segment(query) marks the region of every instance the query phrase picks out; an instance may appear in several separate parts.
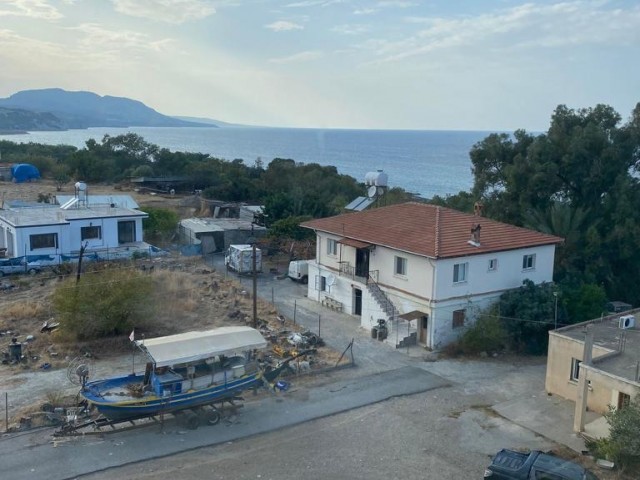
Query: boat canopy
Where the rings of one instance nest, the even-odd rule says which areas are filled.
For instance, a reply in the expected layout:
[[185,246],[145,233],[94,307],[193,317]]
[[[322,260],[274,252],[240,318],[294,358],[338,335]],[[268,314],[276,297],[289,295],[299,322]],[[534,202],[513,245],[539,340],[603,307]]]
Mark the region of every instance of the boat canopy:
[[175,335],[135,341],[137,345],[151,358],[157,367],[169,366],[197,361],[221,355],[229,356],[255,349],[264,349],[268,344],[260,332],[250,327],[240,326],[230,326],[204,331],[193,331]]

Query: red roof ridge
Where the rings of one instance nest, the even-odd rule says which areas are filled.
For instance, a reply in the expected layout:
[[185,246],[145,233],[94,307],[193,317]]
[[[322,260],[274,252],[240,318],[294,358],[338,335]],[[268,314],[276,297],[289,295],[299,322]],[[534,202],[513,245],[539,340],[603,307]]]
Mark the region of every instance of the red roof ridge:
[[440,213],[441,209],[438,205],[436,208],[435,236],[435,255],[436,259],[439,255],[440,243],[441,238],[440,231]]

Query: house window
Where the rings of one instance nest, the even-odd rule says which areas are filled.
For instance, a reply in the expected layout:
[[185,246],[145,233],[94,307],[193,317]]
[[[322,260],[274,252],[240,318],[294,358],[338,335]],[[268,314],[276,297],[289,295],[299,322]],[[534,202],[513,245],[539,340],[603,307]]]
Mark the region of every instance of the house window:
[[324,276],[318,275],[315,277],[315,281],[316,285],[315,286],[316,290],[323,291],[327,291],[326,277]]
[[465,311],[466,310],[462,309],[461,310],[457,310],[453,311],[452,326],[453,330],[464,326],[465,316]]
[[49,248],[57,248],[58,244],[57,233],[50,233],[48,234],[40,234],[30,235],[30,250]]
[[466,282],[468,273],[468,263],[454,264],[453,275],[453,282],[456,283]]
[[336,254],[337,256],[337,241],[334,239],[327,239],[327,254],[335,256]]
[[136,237],[135,234],[135,221],[122,221],[118,223],[118,242],[119,244],[135,242]]
[[101,239],[101,226],[90,226],[88,227],[81,227],[81,240]]
[[396,256],[395,259],[395,274],[405,276],[407,273],[407,259],[403,257]]
[[522,269],[524,270],[528,270],[536,268],[535,267],[536,254],[530,254],[528,255],[524,255],[523,258]]
[[496,271],[498,266],[498,260],[496,259],[490,259],[488,265],[488,270],[491,271]]
[[576,382],[579,380],[579,376],[581,360],[574,358],[572,358],[571,371],[570,376],[570,380]]

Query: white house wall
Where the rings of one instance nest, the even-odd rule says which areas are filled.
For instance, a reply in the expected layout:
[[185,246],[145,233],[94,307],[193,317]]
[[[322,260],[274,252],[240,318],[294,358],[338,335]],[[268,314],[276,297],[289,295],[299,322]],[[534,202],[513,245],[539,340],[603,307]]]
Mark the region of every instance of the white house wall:
[[[19,227],[14,229],[16,233],[15,238],[16,247],[14,256],[37,255],[50,255],[54,256],[63,253],[68,250],[69,246],[68,238],[69,224],[56,224],[54,225],[41,226]],[[30,235],[47,234],[53,233],[57,234],[58,244],[57,248],[40,248],[31,250],[30,239]]]
[[[525,279],[529,279],[536,284],[552,281],[555,246],[547,245],[538,247],[447,259],[439,259],[437,263],[436,283],[437,287],[435,297],[441,300],[489,294],[520,287]],[[463,282],[453,283],[454,264],[468,263],[467,280]],[[535,268],[522,270],[523,255],[535,254]],[[489,271],[489,262],[492,258],[497,260],[497,268],[493,271]]]

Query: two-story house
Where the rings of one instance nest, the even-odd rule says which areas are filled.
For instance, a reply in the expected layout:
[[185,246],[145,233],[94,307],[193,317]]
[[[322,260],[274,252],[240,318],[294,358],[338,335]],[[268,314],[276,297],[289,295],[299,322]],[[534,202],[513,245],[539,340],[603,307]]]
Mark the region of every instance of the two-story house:
[[314,230],[317,235],[316,260],[310,262],[308,292],[310,298],[360,317],[362,328],[376,327],[379,319],[385,319],[394,331],[389,340],[416,337],[419,343],[429,348],[438,348],[456,339],[474,321],[479,310],[485,308],[507,290],[520,287],[526,278],[537,284],[552,281],[555,249],[561,238],[491,220],[487,218],[429,204],[411,202],[304,222],[301,226]]

